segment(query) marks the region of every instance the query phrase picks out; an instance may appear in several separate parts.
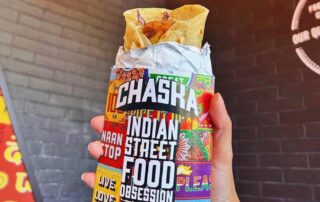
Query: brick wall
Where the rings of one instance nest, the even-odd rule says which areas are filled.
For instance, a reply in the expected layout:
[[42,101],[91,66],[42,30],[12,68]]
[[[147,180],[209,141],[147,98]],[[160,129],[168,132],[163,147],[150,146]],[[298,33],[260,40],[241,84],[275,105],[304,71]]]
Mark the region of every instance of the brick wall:
[[5,74],[19,119],[24,138],[27,144],[28,149],[44,201],[90,201],[91,191],[80,180],[81,173],[87,170],[95,171],[96,161],[89,157],[86,146],[91,140],[100,138],[90,128],[89,121],[92,116],[99,114],[103,114],[108,75],[111,66],[114,62],[117,46],[121,45],[124,28],[124,21],[121,13],[128,8],[150,6],[162,6],[162,0],[155,1],[147,0],[40,0],[0,0],[0,64],[5,70]]
[[[291,39],[292,33],[290,29],[293,13],[298,1],[292,0],[237,0],[233,1],[211,0],[202,1],[181,1],[169,2],[169,7],[175,7],[184,3],[200,2],[210,8],[211,12],[207,25],[206,38],[213,46],[213,60],[214,72],[217,77],[217,91],[221,92],[226,100],[227,106],[232,117],[234,126],[234,163],[237,188],[242,202],[297,202],[320,201],[320,95],[320,76],[310,70],[300,61],[295,52]],[[318,45],[312,50],[314,55],[319,53],[320,49]]]

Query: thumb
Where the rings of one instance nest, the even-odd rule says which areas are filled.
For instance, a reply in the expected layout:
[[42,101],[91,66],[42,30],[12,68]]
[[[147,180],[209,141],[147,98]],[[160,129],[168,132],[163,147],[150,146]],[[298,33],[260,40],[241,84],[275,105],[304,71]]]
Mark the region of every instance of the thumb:
[[232,160],[233,156],[232,147],[232,123],[227,111],[224,101],[222,97],[218,92],[211,98],[210,109],[210,114],[214,127],[213,144],[212,149],[213,163],[218,164],[224,166],[232,166]]

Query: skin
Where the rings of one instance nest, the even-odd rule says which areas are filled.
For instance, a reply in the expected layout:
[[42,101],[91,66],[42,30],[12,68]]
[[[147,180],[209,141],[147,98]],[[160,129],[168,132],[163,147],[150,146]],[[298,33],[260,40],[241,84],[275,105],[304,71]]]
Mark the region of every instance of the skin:
[[[214,176],[214,180],[212,183],[212,193],[211,202],[238,202],[239,200],[236,192],[234,180],[233,176],[232,163],[233,156],[232,145],[232,123],[225,106],[224,100],[220,94],[218,92],[212,97],[210,107],[210,112],[211,118],[214,124],[214,129],[216,132],[213,138],[213,149],[212,172]],[[88,146],[89,153],[96,159],[98,159],[102,151],[102,147],[99,141],[94,141],[96,142],[91,142]],[[97,116],[92,119],[91,122],[92,127],[99,133],[102,133],[104,121],[104,116]],[[81,178],[89,187],[93,188],[95,179],[95,173],[88,172],[83,174]]]

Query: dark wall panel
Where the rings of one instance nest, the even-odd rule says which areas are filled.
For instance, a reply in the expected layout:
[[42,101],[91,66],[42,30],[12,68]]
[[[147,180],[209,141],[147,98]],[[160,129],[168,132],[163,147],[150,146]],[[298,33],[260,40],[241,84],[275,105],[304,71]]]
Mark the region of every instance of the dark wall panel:
[[[210,8],[211,12],[207,23],[206,38],[212,46],[214,72],[217,78],[217,91],[221,92],[226,100],[227,106],[233,121],[234,163],[237,188],[241,201],[266,201],[270,202],[297,201],[319,201],[320,167],[320,75],[311,70],[300,60],[295,51],[298,46],[293,45],[292,38],[293,33],[297,33],[303,29],[308,30],[320,24],[318,19],[316,21],[314,14],[308,13],[307,7],[303,10],[300,25],[300,30],[291,31],[291,21],[298,1],[292,0],[245,0],[223,1],[219,0],[207,1],[182,1],[168,2],[168,6],[173,8],[186,3],[200,3]],[[315,62],[319,63],[319,39],[311,39],[306,43],[302,44],[308,54]],[[308,5],[316,3],[318,1],[308,1]]]

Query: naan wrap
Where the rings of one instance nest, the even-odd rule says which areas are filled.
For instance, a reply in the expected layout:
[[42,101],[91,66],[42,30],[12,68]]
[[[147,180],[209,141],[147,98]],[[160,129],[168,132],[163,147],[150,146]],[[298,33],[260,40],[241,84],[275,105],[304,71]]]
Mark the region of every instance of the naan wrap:
[[144,48],[158,43],[165,42],[174,41],[180,44],[198,47],[201,48],[204,34],[205,25],[209,10],[201,5],[186,5],[174,10],[155,8],[142,8],[129,10],[124,13],[126,23],[126,27],[124,39],[124,49],[127,51],[131,49]]

